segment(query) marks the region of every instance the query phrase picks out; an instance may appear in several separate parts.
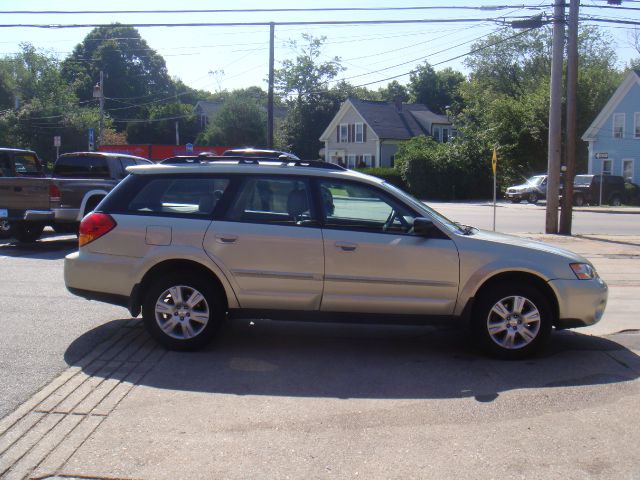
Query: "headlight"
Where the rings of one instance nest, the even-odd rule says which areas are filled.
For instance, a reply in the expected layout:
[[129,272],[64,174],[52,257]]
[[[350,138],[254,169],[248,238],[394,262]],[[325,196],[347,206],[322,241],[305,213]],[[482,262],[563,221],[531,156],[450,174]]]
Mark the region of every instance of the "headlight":
[[571,263],[570,266],[577,278],[581,280],[588,280],[596,278],[597,275],[594,269],[591,265],[583,263]]

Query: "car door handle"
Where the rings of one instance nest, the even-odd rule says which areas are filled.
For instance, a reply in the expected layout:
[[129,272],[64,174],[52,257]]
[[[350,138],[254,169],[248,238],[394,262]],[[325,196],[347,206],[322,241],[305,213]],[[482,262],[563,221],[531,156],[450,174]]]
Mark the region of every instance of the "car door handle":
[[235,243],[238,239],[238,237],[234,235],[216,235],[216,240],[218,243],[227,244]]
[[344,251],[355,251],[358,245],[355,243],[345,242],[336,242],[335,245],[336,247],[341,249]]
[[15,186],[14,189],[15,192],[20,192],[22,191],[22,187],[20,186]]

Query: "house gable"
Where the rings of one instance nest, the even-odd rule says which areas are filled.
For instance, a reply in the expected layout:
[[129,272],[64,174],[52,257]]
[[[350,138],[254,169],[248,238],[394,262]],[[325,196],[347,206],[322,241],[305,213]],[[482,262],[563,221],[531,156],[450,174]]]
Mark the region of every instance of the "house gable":
[[377,139],[375,132],[363,117],[351,101],[349,98],[342,105],[340,109],[334,117],[327,128],[326,128],[318,139],[323,142],[330,141],[336,142],[336,137],[335,132],[336,132],[341,123],[353,123],[353,118],[348,121],[350,122],[345,122],[346,117],[355,115],[357,117],[358,121],[366,125],[368,131],[367,134],[372,135],[372,139]]
[[[581,138],[585,141],[595,141],[600,131],[607,123],[620,104],[628,95],[631,90],[635,87],[640,89],[640,77],[637,71],[631,71],[625,78],[586,131]],[[638,109],[640,111],[640,104]]]

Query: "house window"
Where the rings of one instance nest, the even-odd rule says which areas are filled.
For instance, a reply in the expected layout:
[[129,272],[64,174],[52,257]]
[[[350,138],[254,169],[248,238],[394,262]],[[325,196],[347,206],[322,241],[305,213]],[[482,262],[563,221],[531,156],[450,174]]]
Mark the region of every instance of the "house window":
[[434,127],[433,130],[433,138],[438,142],[440,142],[440,127]]
[[372,156],[368,154],[364,154],[366,155],[363,155],[363,160],[367,168],[372,166]]
[[610,159],[605,159],[607,160],[602,160],[602,174],[605,175],[611,175],[612,173],[612,160]]
[[620,139],[624,138],[624,133],[625,113],[617,113],[613,115],[613,138]]
[[350,155],[352,154],[348,155],[347,156],[347,168],[352,169],[356,167],[356,155]]
[[356,123],[355,126],[355,142],[358,143],[363,143],[364,141],[364,125],[361,123]]
[[634,138],[640,138],[640,112],[635,112],[634,115]]
[[631,182],[633,182],[634,163],[634,159],[623,159],[622,162],[622,176],[627,180]]
[[449,140],[449,129],[447,128],[443,128],[442,131],[442,141],[443,143],[447,143]]
[[340,124],[340,137],[339,142],[342,143],[347,143],[348,141],[348,124]]

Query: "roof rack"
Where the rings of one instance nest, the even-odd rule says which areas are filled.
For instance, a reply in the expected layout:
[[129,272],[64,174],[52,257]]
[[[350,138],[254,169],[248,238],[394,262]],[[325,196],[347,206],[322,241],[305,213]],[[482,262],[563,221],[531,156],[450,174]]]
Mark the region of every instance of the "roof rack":
[[200,158],[201,163],[228,162],[236,161],[240,165],[257,165],[270,163],[271,164],[277,163],[281,166],[290,166],[307,167],[341,171],[344,171],[348,169],[333,163],[315,160],[294,160],[285,155],[270,158],[268,157],[255,157],[233,156],[228,155],[226,156],[209,156]]

